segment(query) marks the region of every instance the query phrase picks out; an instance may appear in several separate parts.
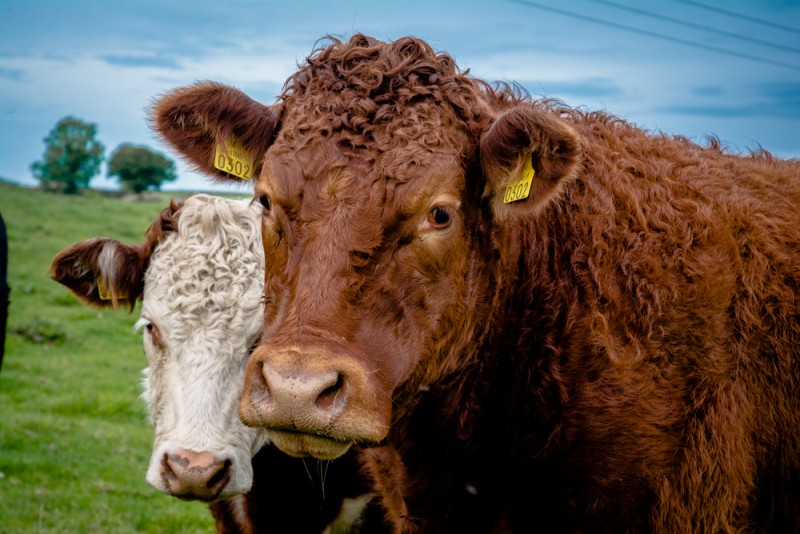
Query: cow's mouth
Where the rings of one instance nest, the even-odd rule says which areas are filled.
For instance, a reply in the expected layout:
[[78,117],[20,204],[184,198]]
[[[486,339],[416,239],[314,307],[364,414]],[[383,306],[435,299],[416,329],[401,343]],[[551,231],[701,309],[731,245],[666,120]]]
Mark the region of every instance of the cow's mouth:
[[329,460],[337,458],[345,454],[351,445],[351,442],[340,441],[327,437],[316,434],[311,434],[291,431],[270,429],[269,436],[273,444],[283,452],[291,456],[300,458],[311,457],[324,460]]

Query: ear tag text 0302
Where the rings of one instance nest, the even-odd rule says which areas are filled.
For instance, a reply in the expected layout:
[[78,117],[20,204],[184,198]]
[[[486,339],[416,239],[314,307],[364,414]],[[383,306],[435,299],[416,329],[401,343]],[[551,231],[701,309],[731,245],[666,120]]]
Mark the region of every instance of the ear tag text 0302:
[[235,136],[231,135],[225,142],[224,145],[217,144],[215,148],[214,167],[219,170],[245,180],[252,180],[254,165],[253,158],[246,151],[243,145]]
[[509,203],[527,198],[530,194],[531,186],[535,172],[532,166],[532,162],[531,158],[527,158],[522,171],[520,180],[513,183],[506,187],[503,200],[504,203]]

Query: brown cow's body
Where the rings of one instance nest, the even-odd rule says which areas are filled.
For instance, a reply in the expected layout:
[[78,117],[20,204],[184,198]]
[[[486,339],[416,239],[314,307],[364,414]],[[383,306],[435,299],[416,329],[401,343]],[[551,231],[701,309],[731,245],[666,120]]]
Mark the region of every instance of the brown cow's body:
[[[336,457],[355,443],[384,443],[363,452],[389,516],[397,531],[454,532],[691,532],[800,530],[800,164],[759,153],[746,157],[725,154],[715,141],[706,149],[683,139],[650,134],[606,114],[582,112],[547,101],[533,101],[458,73],[451,58],[410,37],[388,44],[359,36],[317,51],[288,82],[280,103],[268,108],[225,86],[204,84],[175,91],[156,104],[152,119],[162,135],[200,168],[225,180],[211,165],[215,146],[234,134],[253,156],[257,174],[256,193],[264,207],[263,240],[275,252],[267,267],[265,332],[250,361],[241,412],[248,424],[267,426],[278,448],[296,456]],[[505,204],[508,188],[527,175],[526,164],[534,170],[529,197]]]

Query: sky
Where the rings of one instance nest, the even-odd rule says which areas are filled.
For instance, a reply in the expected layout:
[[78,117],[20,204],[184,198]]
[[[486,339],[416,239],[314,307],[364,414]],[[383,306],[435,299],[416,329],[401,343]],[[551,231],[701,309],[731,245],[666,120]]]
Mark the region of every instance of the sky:
[[[95,124],[107,159],[120,143],[143,144],[176,160],[179,178],[162,189],[178,191],[242,191],[242,186],[215,184],[190,170],[147,126],[146,109],[158,95],[199,80],[214,80],[235,86],[267,105],[274,102],[284,83],[326,34],[345,39],[358,31],[386,41],[413,34],[454,57],[460,68],[487,81],[517,82],[534,96],[555,97],[574,107],[604,110],[646,129],[687,137],[701,144],[714,134],[734,153],[763,148],[783,158],[800,158],[800,0],[443,0],[297,0],[92,0],[0,0],[0,178],[26,185],[37,185],[29,166],[44,156],[44,138],[61,118],[70,115]],[[103,168],[90,186],[108,189],[119,187]]]

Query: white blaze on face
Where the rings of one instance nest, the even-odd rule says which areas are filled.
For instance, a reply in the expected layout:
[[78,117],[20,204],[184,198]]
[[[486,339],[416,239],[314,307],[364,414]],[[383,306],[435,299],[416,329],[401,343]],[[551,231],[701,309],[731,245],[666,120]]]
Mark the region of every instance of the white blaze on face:
[[[237,414],[249,351],[260,335],[263,324],[263,247],[260,237],[260,211],[248,201],[235,201],[197,194],[185,202],[178,213],[178,229],[166,237],[155,250],[146,273],[141,317],[136,326],[143,331],[145,350],[149,365],[145,372],[143,397],[148,403],[156,437],[146,480],[159,491],[184,497],[211,500],[249,491],[252,481],[251,458],[266,441],[263,433],[243,425]],[[203,464],[216,462],[226,470],[212,488],[197,489],[198,480],[181,481],[186,457]]]

